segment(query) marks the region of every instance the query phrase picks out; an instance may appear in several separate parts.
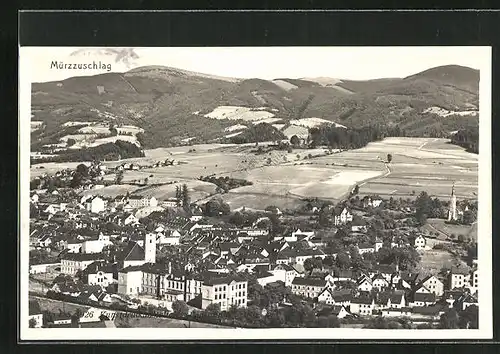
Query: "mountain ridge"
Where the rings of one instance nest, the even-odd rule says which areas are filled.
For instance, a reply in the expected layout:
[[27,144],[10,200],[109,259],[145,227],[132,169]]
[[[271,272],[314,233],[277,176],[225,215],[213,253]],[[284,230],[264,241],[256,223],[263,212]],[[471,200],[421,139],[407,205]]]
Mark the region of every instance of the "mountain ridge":
[[143,143],[148,147],[158,147],[176,143],[180,140],[188,138],[200,142],[222,140],[225,128],[237,124],[251,125],[252,113],[244,113],[242,120],[214,119],[204,116],[221,106],[245,107],[252,112],[259,109],[268,112],[285,123],[298,119],[315,117],[353,128],[376,124],[401,127],[416,136],[434,135],[478,125],[478,118],[450,115],[445,118],[431,112],[439,112],[436,107],[452,112],[478,110],[479,71],[471,68],[450,65],[433,68],[402,78],[384,78],[368,80],[350,80],[327,78],[315,78],[324,84],[304,79],[280,78],[271,80],[227,78],[175,68],[154,65],[138,67],[121,73],[107,73],[89,76],[79,76],[57,81],[32,84],[32,99],[33,121],[43,121],[46,127],[37,131],[32,138],[49,134],[68,121],[91,121],[118,124],[132,124],[144,129]]

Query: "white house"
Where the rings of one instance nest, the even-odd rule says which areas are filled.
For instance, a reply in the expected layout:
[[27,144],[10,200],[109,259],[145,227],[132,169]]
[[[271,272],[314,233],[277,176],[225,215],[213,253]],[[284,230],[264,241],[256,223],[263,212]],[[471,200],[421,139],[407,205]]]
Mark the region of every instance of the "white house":
[[352,222],[353,218],[353,216],[345,207],[340,211],[338,210],[334,211],[334,223],[336,226],[343,225],[349,222]]
[[363,276],[359,281],[358,279],[357,287],[359,291],[370,292],[373,288],[373,284],[370,278],[365,276]]
[[375,303],[374,299],[368,296],[361,296],[351,300],[350,308],[350,312],[354,314],[362,315],[372,315],[373,311],[375,308]]
[[382,274],[376,274],[372,279],[372,286],[373,288],[377,288],[379,291],[384,288],[387,288],[389,285],[389,283]]
[[87,285],[99,285],[103,287],[106,287],[115,282],[113,275],[113,266],[104,262],[94,262],[87,267],[83,272],[83,273],[87,280]]
[[416,237],[414,241],[414,246],[416,250],[422,250],[426,249],[426,238],[422,235],[420,235]]
[[220,278],[209,278],[204,281],[201,288],[202,296],[202,309],[206,309],[207,306],[213,303],[217,303],[220,304],[221,310],[224,311],[228,310],[231,306],[242,307],[247,307],[248,283],[246,280],[233,276],[227,276]]
[[444,291],[444,283],[438,278],[434,275],[430,275],[428,276],[427,276],[421,281],[416,290],[416,292],[421,292],[420,288],[424,287],[424,288],[429,290],[437,296],[439,297],[443,295]]
[[97,239],[95,240],[87,240],[82,243],[82,247],[81,249],[82,253],[101,253],[104,248],[105,247],[113,244],[110,240],[106,241]]
[[458,288],[462,288],[462,287],[466,286],[470,279],[470,275],[466,269],[460,267],[460,268],[456,267],[452,267],[448,275],[448,282],[447,280],[448,289],[451,290]]
[[92,263],[96,261],[103,261],[104,259],[103,255],[98,253],[68,253],[63,255],[61,259],[61,271],[63,274],[74,275],[80,270],[83,270]]
[[100,213],[105,210],[107,202],[98,196],[86,196],[82,198],[82,204],[84,204],[86,210],[96,214]]
[[287,287],[291,287],[294,278],[301,275],[297,270],[290,266],[286,264],[279,264],[275,266],[275,268],[270,272],[275,275],[276,279],[276,281],[283,281]]
[[69,253],[79,253],[83,250],[82,249],[83,242],[79,240],[71,240],[73,241],[68,241],[66,244],[66,248],[67,248]]
[[142,290],[142,283],[143,273],[141,267],[143,266],[129,266],[118,271],[118,293],[130,296],[137,296]]

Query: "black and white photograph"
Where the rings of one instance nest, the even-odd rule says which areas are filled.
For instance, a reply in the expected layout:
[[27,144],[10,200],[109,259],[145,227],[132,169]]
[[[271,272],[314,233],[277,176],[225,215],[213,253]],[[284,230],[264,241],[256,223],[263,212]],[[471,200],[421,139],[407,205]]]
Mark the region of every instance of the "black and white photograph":
[[466,46],[386,47],[269,47],[20,47],[20,286],[20,315],[21,339],[36,340],[379,339],[484,339],[492,338],[491,129],[491,48]]

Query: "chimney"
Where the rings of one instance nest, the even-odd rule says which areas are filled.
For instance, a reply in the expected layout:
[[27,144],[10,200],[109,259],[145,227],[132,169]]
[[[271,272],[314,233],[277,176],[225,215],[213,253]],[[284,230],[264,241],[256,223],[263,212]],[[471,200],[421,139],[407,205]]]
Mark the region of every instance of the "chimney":
[[172,273],[171,266],[171,262],[169,262],[168,265],[168,273],[171,274]]

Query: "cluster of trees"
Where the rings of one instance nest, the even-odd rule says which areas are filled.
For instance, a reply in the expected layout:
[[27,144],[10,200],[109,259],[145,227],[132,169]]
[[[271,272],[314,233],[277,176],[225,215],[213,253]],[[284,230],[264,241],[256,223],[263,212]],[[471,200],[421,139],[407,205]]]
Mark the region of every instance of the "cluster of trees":
[[349,129],[338,127],[331,125],[322,125],[318,127],[309,128],[310,147],[314,147],[322,145],[326,145],[331,148],[338,149],[357,149],[365,146],[370,142],[377,141],[389,136],[401,136],[402,133],[399,129],[399,127],[391,128],[387,127],[369,126],[356,129]]
[[182,187],[176,186],[176,199],[182,201],[182,204],[185,210],[188,211],[190,206],[190,196],[188,188],[186,184],[183,184]]
[[478,307],[475,305],[471,305],[464,310],[458,311],[453,308],[451,308],[440,316],[439,328],[444,329],[478,329]]
[[58,162],[81,161],[108,160],[108,161],[117,160],[125,158],[144,157],[144,152],[136,145],[126,141],[118,140],[116,141],[92,147],[83,148],[79,150],[72,150],[70,149],[59,152],[59,155],[52,157],[41,159],[37,159],[36,162]]
[[213,198],[203,205],[202,210],[203,208],[203,214],[210,217],[226,215],[229,215],[230,211],[230,206],[226,203],[224,202],[222,198],[218,197],[214,197],[216,198]]
[[422,226],[426,224],[428,218],[442,218],[446,216],[447,208],[440,200],[436,198],[432,199],[425,191],[422,191],[416,199],[415,204],[415,217],[419,225]]
[[373,329],[412,329],[412,323],[410,319],[406,318],[397,318],[393,319],[380,316],[370,318],[364,326],[364,328]]
[[75,126],[70,126],[62,128],[62,130],[59,126],[57,131],[51,134],[47,134],[43,131],[36,131],[31,134],[31,151],[42,151],[47,149],[43,145],[55,144],[60,143],[60,139],[68,135],[72,135],[77,133],[79,129],[85,127],[85,125],[73,125]]
[[472,128],[468,129],[460,130],[455,134],[451,138],[451,143],[465,148],[469,152],[477,154],[479,153],[479,127],[475,127],[477,128]]
[[42,264],[56,263],[59,261],[58,260],[57,256],[52,255],[49,251],[45,250],[40,250],[34,249],[29,251],[29,261],[31,265]]
[[231,138],[230,137],[230,141],[237,144],[258,142],[273,141],[277,141],[281,140],[286,139],[286,136],[280,131],[274,127],[270,124],[266,123],[261,123],[259,124],[250,126],[240,134]]
[[[188,315],[189,311],[188,306],[182,301],[177,301],[172,304],[172,309],[176,317],[184,318],[202,322],[208,322],[231,326],[251,328],[288,327],[340,327],[340,322],[335,315],[327,315],[317,316],[313,310],[309,305],[304,303],[280,282],[275,286],[266,285],[265,287],[260,286],[254,279],[249,284],[249,307],[243,308],[232,306],[226,311],[221,311],[219,304],[211,304],[204,310],[194,310]],[[285,300],[289,305],[282,305]]]
[[199,180],[215,184],[219,189],[226,193],[231,189],[238,188],[238,187],[252,185],[253,183],[249,181],[242,179],[237,179],[231,178],[227,176],[225,177],[205,176],[200,176]]

